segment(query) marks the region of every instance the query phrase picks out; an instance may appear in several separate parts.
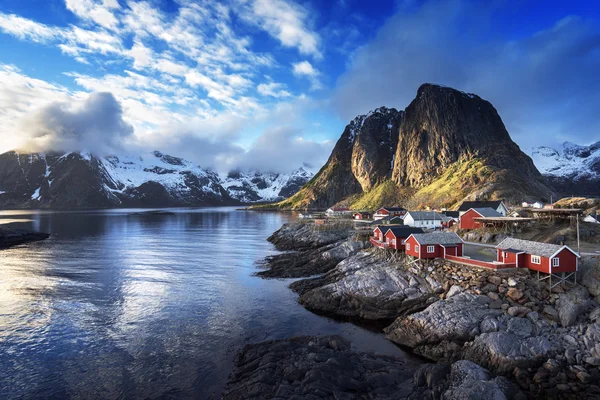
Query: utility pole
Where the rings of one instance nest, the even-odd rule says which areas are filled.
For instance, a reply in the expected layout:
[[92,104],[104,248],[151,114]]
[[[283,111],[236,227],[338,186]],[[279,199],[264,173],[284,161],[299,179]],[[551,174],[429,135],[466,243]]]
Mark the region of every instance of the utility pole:
[[579,256],[581,256],[580,247],[580,240],[579,223],[579,217],[580,216],[576,215],[577,227],[577,250],[579,254]]

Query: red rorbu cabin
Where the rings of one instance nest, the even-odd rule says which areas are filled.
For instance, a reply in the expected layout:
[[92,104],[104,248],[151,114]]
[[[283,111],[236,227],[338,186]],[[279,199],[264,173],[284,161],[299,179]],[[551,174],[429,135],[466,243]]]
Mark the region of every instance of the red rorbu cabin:
[[476,220],[476,218],[495,217],[502,217],[502,215],[492,208],[487,207],[485,208],[472,208],[460,216],[460,229],[477,229],[482,227],[482,223]]
[[515,263],[517,268],[526,268],[548,274],[568,273],[577,272],[578,266],[579,255],[567,246],[563,246],[552,244],[524,240],[512,238],[506,238],[496,247],[497,251],[497,261],[505,263]]
[[362,220],[371,219],[372,215],[370,213],[366,212],[356,212],[353,214],[353,218],[356,220]]
[[404,250],[404,241],[412,234],[421,233],[425,232],[420,228],[416,228],[405,226],[400,226],[396,227],[392,227],[388,228],[384,236],[385,237],[385,241],[389,248],[397,250]]
[[422,233],[412,234],[405,240],[405,250],[406,254],[421,259],[444,258],[448,255],[461,257],[463,254],[463,241],[455,232],[434,232],[432,233]]
[[405,208],[399,207],[383,207],[379,209],[378,209],[373,216],[374,219],[380,219],[386,217],[393,217],[397,216],[401,217],[405,215],[407,211]]

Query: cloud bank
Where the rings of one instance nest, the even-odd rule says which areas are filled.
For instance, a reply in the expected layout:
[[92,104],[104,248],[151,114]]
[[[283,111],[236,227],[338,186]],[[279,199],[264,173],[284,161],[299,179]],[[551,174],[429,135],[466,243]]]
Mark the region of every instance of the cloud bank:
[[527,150],[532,146],[555,144],[567,140],[583,144],[597,141],[600,137],[600,119],[595,117],[600,99],[600,32],[597,26],[584,19],[572,16],[563,18],[550,27],[530,35],[509,41],[496,39],[494,17],[499,7],[513,7],[512,2],[472,2],[457,0],[432,0],[419,7],[404,6],[381,28],[372,42],[357,51],[349,69],[339,80],[331,102],[345,120],[381,105],[405,108],[414,97],[418,86],[425,82],[438,83],[477,94],[491,102],[498,110],[514,140]]
[[42,108],[29,117],[25,118],[22,125],[22,134],[29,138],[24,148],[34,151],[60,151],[64,152],[79,151],[90,151],[100,155],[106,155],[123,148],[125,141],[133,135],[134,129],[130,124],[123,120],[123,111],[120,104],[110,92],[91,93],[82,104],[73,105],[68,103],[54,102]]

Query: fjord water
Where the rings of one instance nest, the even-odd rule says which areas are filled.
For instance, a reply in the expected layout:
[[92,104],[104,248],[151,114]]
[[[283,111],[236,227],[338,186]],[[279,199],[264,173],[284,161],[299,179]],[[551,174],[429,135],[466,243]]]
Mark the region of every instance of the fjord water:
[[244,344],[299,335],[341,334],[352,341],[357,350],[402,356],[402,352],[379,335],[347,323],[340,323],[310,313],[297,304],[297,296],[287,288],[291,280],[264,280],[253,275],[257,270],[256,262],[276,251],[265,239],[285,222],[294,219],[294,214],[240,211],[232,208],[206,208],[202,209],[173,209],[174,215],[132,215],[136,210],[111,210],[78,212],[20,211],[0,212],[0,222],[10,220],[8,226],[52,233],[50,239],[0,251],[0,399],[37,398],[218,398],[230,372],[235,354]]

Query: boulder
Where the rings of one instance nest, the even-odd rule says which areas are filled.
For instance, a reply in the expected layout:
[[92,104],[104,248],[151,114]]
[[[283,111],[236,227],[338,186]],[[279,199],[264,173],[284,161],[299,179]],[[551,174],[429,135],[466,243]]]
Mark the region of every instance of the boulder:
[[517,301],[523,297],[524,295],[523,291],[520,290],[513,287],[509,288],[506,294],[506,296],[513,300],[513,301]]
[[384,329],[388,338],[398,344],[414,348],[417,353],[436,359],[442,356],[430,352],[429,348],[434,347],[439,344],[443,344],[445,357],[466,342],[471,341],[479,332],[479,326],[485,318],[501,315],[501,311],[490,309],[489,304],[491,300],[486,296],[461,293],[448,299],[439,301],[431,305],[422,311],[408,316],[397,318],[392,325]]
[[463,288],[461,286],[457,285],[452,285],[449,290],[446,294],[446,298],[448,298],[452,297],[457,294],[462,292],[463,290]]
[[513,330],[518,332],[518,334],[508,331],[494,332],[484,333],[476,337],[474,341],[466,344],[461,355],[462,358],[471,360],[500,374],[507,374],[512,372],[516,367],[523,368],[532,368],[540,365],[559,350],[559,346],[545,337],[539,336],[530,336],[525,338],[519,334],[526,334],[526,332],[522,321],[528,321],[524,319],[520,319],[517,326],[513,326]]
[[560,294],[556,304],[559,318],[561,325],[565,327],[573,325],[576,322],[578,317],[591,309],[594,305],[594,301],[591,299],[587,289],[582,286],[576,286],[564,294]]
[[593,266],[589,266],[583,270],[583,277],[577,282],[581,282],[581,284],[587,288],[592,297],[596,297],[600,296],[600,267],[597,265]]
[[[373,253],[367,252],[361,252],[342,261],[332,270],[322,278],[313,280],[309,289],[301,291],[299,302],[308,309],[320,313],[342,317],[373,321],[378,320],[392,320],[402,315],[423,310],[427,305],[427,300],[432,296],[436,295],[438,288],[432,287],[428,281],[413,273],[392,263],[383,260]],[[300,281],[295,283],[291,286],[296,289],[304,283]]]

